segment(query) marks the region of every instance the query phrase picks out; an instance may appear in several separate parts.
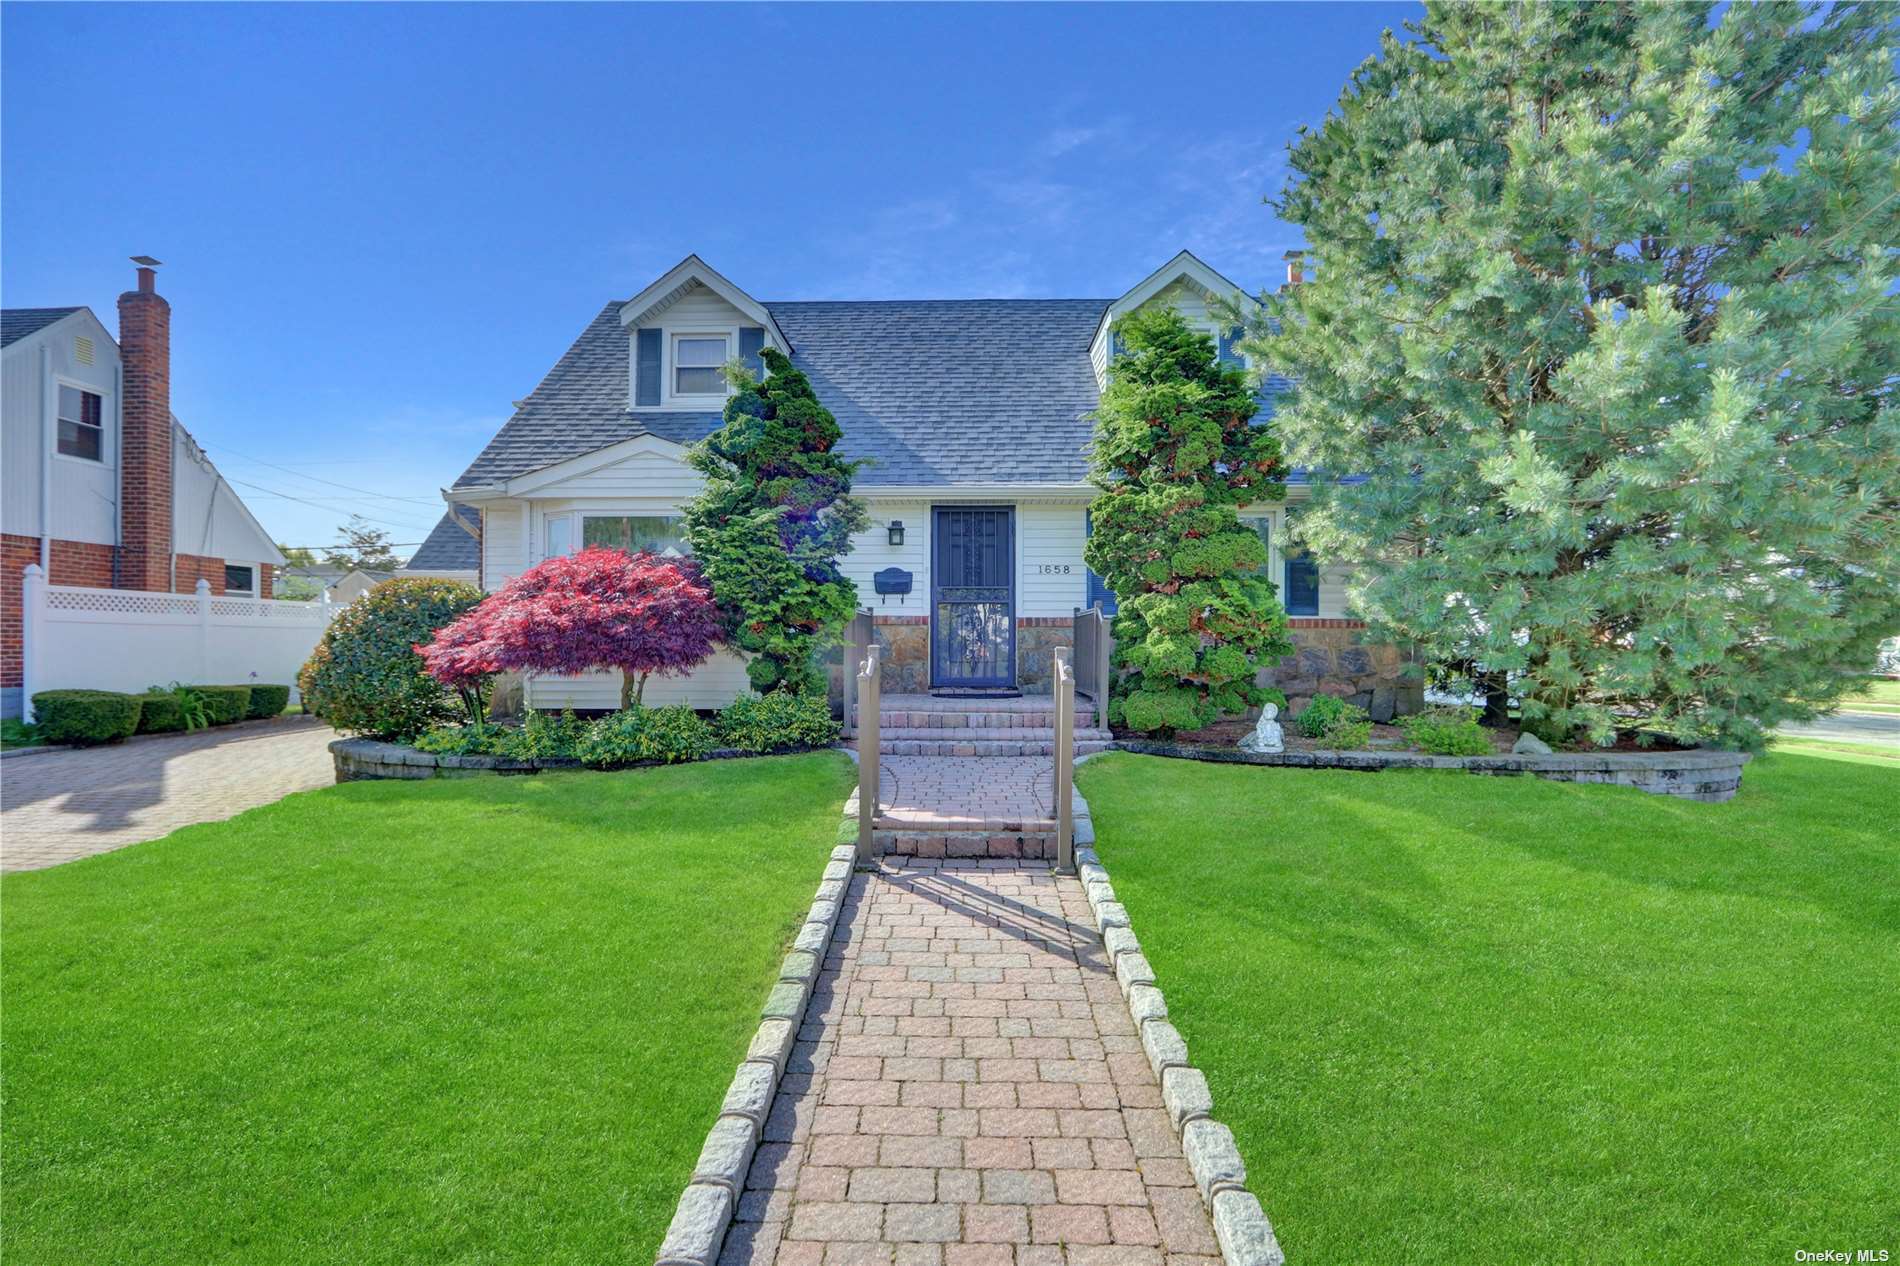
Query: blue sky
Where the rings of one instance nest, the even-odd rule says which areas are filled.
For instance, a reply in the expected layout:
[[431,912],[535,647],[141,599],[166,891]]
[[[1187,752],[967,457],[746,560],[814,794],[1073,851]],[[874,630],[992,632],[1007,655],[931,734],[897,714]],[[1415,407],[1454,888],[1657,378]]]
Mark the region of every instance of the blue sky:
[[1348,74],[1415,5],[929,6],[8,5],[0,47],[0,295],[7,306],[89,305],[109,324],[138,252],[161,258],[160,287],[174,305],[173,407],[280,541],[325,543],[352,508],[382,522],[399,542],[419,541],[440,512],[439,496],[605,301],[628,297],[693,250],[760,299],[1116,295],[1184,246],[1250,288],[1276,283],[1296,234],[1260,202],[1283,184],[1287,143],[1334,104]]

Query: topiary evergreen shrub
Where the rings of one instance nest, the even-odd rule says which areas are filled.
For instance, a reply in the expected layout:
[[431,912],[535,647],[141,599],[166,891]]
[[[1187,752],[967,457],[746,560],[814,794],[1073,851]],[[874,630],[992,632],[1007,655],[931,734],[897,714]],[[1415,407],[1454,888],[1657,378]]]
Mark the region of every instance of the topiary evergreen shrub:
[[260,684],[254,683],[249,686],[250,696],[245,719],[268,719],[281,715],[288,706],[290,689],[289,685]]
[[45,743],[87,746],[120,741],[136,732],[142,709],[142,697],[122,693],[92,690],[52,690],[36,693],[33,698],[37,732]]
[[140,696],[141,710],[136,733],[164,733],[185,731],[188,727],[184,699],[170,691],[152,691]]
[[382,738],[408,738],[438,724],[457,719],[460,709],[456,696],[429,675],[416,646],[430,642],[438,631],[481,602],[484,595],[471,584],[431,578],[398,578],[384,582],[351,603],[332,622],[300,674],[298,682],[308,708],[342,731]]
[[1120,599],[1113,627],[1115,676],[1109,708],[1111,722],[1129,731],[1164,734],[1196,729],[1265,701],[1256,679],[1260,666],[1293,651],[1284,612],[1265,573],[1268,559],[1264,544],[1238,519],[1239,506],[1284,497],[1280,450],[1270,431],[1252,424],[1258,404],[1242,370],[1219,362],[1214,342],[1171,308],[1142,309],[1118,320],[1115,330],[1126,350],[1112,363],[1097,417],[1093,478],[1100,490],[1091,505],[1092,532],[1083,550],[1086,561]]

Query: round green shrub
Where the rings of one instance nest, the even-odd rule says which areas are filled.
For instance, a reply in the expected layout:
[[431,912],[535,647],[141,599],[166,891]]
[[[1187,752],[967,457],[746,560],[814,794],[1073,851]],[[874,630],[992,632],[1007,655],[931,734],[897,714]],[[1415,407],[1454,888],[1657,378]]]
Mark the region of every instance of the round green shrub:
[[654,709],[628,708],[602,718],[589,725],[578,749],[581,762],[593,768],[612,768],[645,762],[680,763],[704,758],[714,747],[713,727],[691,710],[678,705]]
[[45,743],[86,746],[119,741],[136,731],[142,709],[142,697],[114,692],[91,690],[53,690],[36,693],[33,697],[37,732]]
[[437,631],[479,603],[484,595],[471,584],[433,578],[399,578],[384,582],[351,603],[333,621],[298,677],[307,708],[343,731],[383,738],[407,738],[438,724],[462,718],[456,696],[427,675],[415,645],[429,642]]
[[1430,709],[1400,719],[1399,724],[1405,731],[1410,742],[1421,750],[1431,754],[1457,756],[1487,755],[1493,751],[1489,736],[1479,724],[1473,711],[1465,708],[1444,707]]
[[184,701],[176,695],[168,691],[154,691],[140,696],[141,710],[137,728],[137,733],[163,733],[183,731],[187,729]]
[[199,685],[190,688],[204,700],[209,723],[213,725],[229,724],[245,719],[250,705],[251,688],[247,686],[225,686]]
[[718,715],[715,727],[717,738],[725,746],[745,752],[756,753],[825,746],[836,742],[841,728],[832,717],[827,696],[816,692],[775,691],[761,696],[755,695],[738,698]]

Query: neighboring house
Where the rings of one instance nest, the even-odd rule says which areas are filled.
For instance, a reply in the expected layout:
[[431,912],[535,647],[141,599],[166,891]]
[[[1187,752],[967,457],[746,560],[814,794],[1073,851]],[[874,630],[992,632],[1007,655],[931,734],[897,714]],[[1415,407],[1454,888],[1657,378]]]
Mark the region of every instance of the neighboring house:
[[283,568],[277,585],[289,596],[300,600],[315,597],[327,597],[333,604],[347,604],[397,573],[392,570],[347,567],[325,564],[302,566],[292,564]]
[[215,595],[272,596],[272,569],[285,561],[273,541],[170,410],[169,304],[154,290],[156,261],[138,257],[137,287],[118,300],[119,339],[86,307],[8,309],[0,313],[0,526],[4,533],[0,587],[0,702],[7,716],[19,715],[22,665],[21,583],[27,564],[39,563],[51,584],[188,593],[204,578]]
[[449,509],[403,568],[402,575],[440,578],[477,584],[480,572],[480,514],[474,507],[452,503]]
[[[1252,303],[1235,284],[1185,250],[1116,299],[759,302],[693,255],[628,301],[608,303],[444,497],[478,513],[480,583],[491,591],[529,565],[588,544],[681,549],[680,508],[702,485],[684,461],[686,447],[718,428],[728,392],[718,367],[735,356],[754,364],[767,344],[789,355],[842,425],[844,454],[869,461],[854,483],[873,520],[844,562],[883,644],[886,691],[999,688],[1047,692],[1050,648],[1070,643],[1076,609],[1114,601],[1083,563],[1092,418],[1113,352],[1110,322],[1150,303],[1173,305],[1217,338],[1222,358],[1245,363],[1209,309],[1216,297]],[[1398,650],[1369,644],[1345,606],[1345,570],[1316,561],[1288,541],[1285,521],[1311,490],[1296,471],[1286,504],[1257,507],[1244,515],[1262,535],[1301,649],[1274,673],[1289,695],[1324,688],[1363,695],[1378,715],[1408,702]],[[646,688],[647,700],[719,706],[747,687],[740,661],[723,653],[685,681],[655,679]],[[601,675],[528,681],[526,702],[533,707],[613,708],[617,677]],[[1270,377],[1263,388],[1263,413],[1287,383]]]

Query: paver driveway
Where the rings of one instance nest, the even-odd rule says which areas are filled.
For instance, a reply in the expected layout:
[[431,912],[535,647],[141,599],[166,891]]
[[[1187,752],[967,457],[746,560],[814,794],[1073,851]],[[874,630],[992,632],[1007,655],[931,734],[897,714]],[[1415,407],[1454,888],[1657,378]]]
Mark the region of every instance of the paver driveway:
[[334,774],[327,744],[337,736],[331,728],[312,719],[294,718],[277,723],[138,740],[120,746],[22,756],[0,762],[0,871],[40,869],[161,836],[188,824],[220,820],[294,792],[332,784]]

